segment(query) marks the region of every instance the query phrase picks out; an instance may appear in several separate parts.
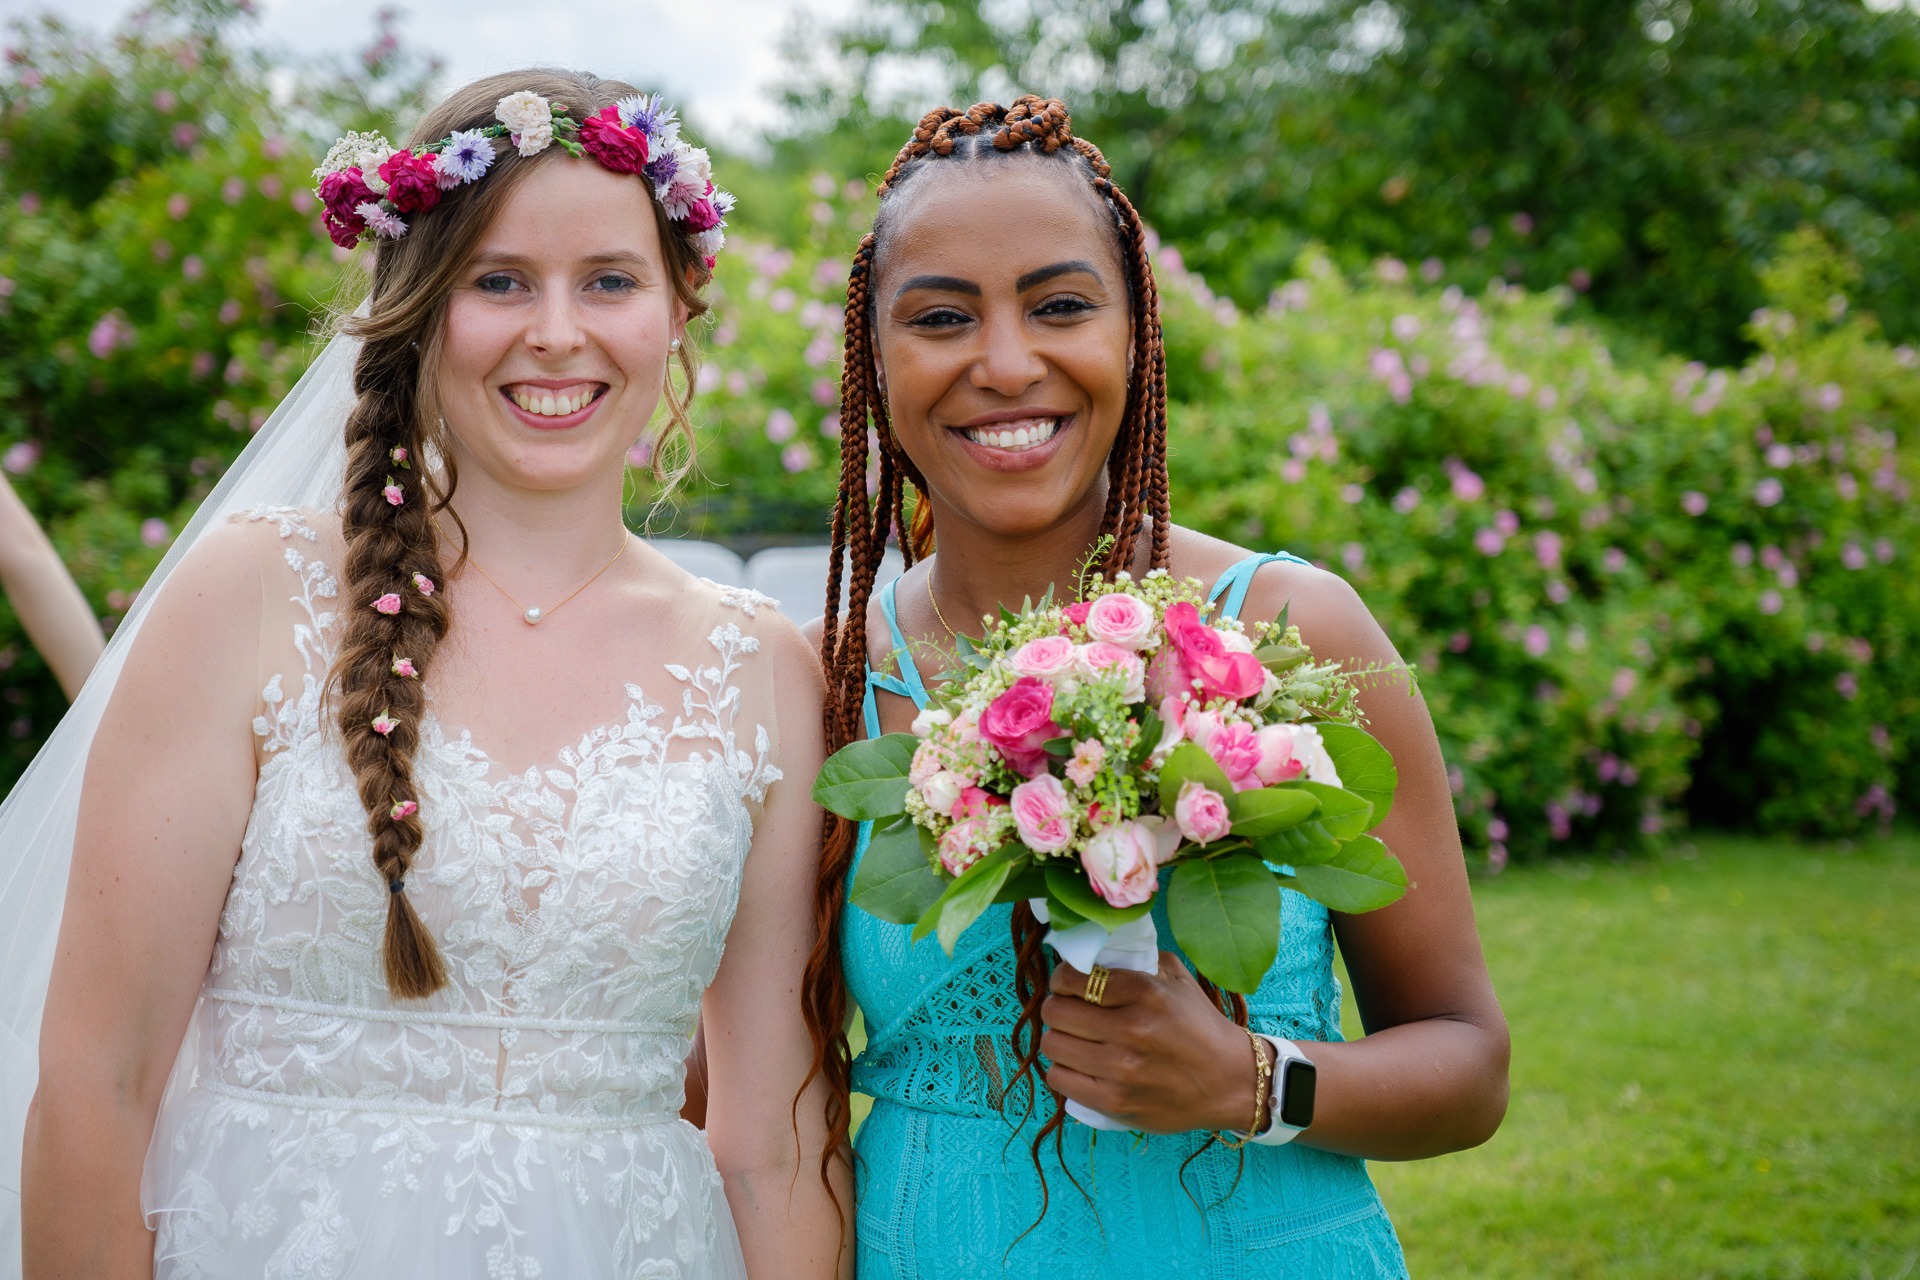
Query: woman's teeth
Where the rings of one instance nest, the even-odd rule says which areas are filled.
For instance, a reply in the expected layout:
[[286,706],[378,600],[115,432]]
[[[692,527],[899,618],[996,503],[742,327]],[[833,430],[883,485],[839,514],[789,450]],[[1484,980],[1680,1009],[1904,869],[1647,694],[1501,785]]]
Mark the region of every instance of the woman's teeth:
[[598,397],[598,387],[585,387],[576,392],[559,394],[543,389],[514,387],[509,392],[511,399],[523,410],[540,416],[559,417],[577,412]]
[[986,428],[969,429],[964,432],[967,438],[980,445],[1011,451],[1021,451],[1033,448],[1045,443],[1055,435],[1061,425],[1059,418],[1025,419]]

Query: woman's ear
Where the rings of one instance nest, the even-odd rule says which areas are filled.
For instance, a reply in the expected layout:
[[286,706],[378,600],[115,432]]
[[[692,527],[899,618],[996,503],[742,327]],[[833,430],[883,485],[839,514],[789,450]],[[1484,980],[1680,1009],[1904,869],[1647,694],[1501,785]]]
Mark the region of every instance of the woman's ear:
[[886,377],[883,366],[876,360],[875,364],[877,388],[884,405],[887,398],[887,388]]

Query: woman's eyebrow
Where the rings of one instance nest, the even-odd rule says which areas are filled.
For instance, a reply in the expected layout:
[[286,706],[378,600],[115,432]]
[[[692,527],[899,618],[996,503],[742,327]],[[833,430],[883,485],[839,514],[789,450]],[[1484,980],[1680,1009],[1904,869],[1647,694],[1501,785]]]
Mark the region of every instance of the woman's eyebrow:
[[983,290],[977,283],[957,277],[934,275],[922,275],[908,279],[896,292],[896,299],[911,291],[925,289],[953,292],[976,297],[981,296]]
[[1099,273],[1092,264],[1083,260],[1072,260],[1057,263],[1031,271],[1019,277],[1015,283],[1015,292],[1024,292],[1037,285],[1065,274],[1082,273],[1092,276],[1097,283],[1104,283]]

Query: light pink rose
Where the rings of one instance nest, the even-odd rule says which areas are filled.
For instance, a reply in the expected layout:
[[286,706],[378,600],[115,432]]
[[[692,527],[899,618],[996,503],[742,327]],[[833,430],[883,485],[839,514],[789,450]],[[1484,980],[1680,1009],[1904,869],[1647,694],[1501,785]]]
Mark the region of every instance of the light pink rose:
[[980,818],[986,816],[990,809],[1008,803],[1004,798],[996,796],[977,786],[963,786],[952,816],[958,818]]
[[1185,737],[1184,725],[1186,710],[1186,703],[1177,696],[1170,696],[1161,701],[1158,712],[1162,724],[1161,737],[1151,753],[1155,759],[1164,759]]
[[1166,629],[1171,648],[1177,652],[1199,697],[1205,702],[1222,697],[1237,701],[1250,697],[1263,687],[1265,670],[1251,654],[1234,652],[1227,645],[1220,631],[1201,622],[1196,607],[1183,601],[1169,608],[1166,615]]
[[910,762],[908,779],[913,786],[920,787],[942,768],[937,746],[932,740],[919,743]]
[[1082,854],[1082,863],[1096,892],[1111,906],[1125,907],[1148,901],[1157,889],[1157,835],[1137,821],[1124,820],[1112,824],[1089,839]]
[[1256,774],[1261,784],[1270,785],[1299,777],[1304,772],[1305,763],[1294,755],[1295,734],[1293,725],[1273,725],[1262,728],[1256,735],[1259,751]]
[[1163,865],[1172,860],[1181,845],[1183,837],[1176,823],[1165,815],[1155,814],[1143,816],[1137,820],[1138,824],[1149,833],[1155,842],[1154,859],[1157,865]]
[[1188,839],[1198,844],[1207,844],[1225,837],[1231,831],[1231,822],[1225,801],[1220,795],[1198,781],[1188,780],[1182,787],[1176,801],[1174,818],[1179,832]]
[[1009,667],[1019,675],[1055,683],[1075,670],[1075,645],[1067,637],[1057,635],[1038,638],[1027,643],[1013,653],[1009,659]]
[[1170,698],[1191,696],[1193,692],[1192,674],[1176,646],[1170,643],[1162,646],[1148,664],[1146,686],[1149,697],[1158,703]]
[[1116,644],[1103,641],[1095,641],[1080,648],[1076,659],[1081,673],[1090,678],[1102,678],[1117,673],[1123,677],[1123,699],[1129,703],[1143,701],[1146,696],[1146,666],[1137,654]]
[[956,775],[946,770],[942,770],[935,773],[917,787],[930,809],[936,814],[945,818],[952,818],[964,786]]
[[1070,802],[1060,781],[1050,774],[1044,773],[1015,787],[1010,798],[1014,820],[1023,843],[1037,853],[1057,853],[1066,848],[1073,837]]
[[981,741],[979,729],[979,713],[971,711],[966,711],[957,716],[951,723],[950,732],[953,742],[959,746],[966,746]]
[[1067,605],[1063,611],[1067,619],[1071,624],[1084,627],[1089,613],[1092,607],[1090,602],[1082,601]]
[[1221,728],[1222,722],[1218,713],[1188,707],[1184,712],[1184,734],[1186,739],[1204,748],[1208,747],[1214,735]]
[[1150,634],[1154,622],[1151,608],[1136,597],[1120,592],[1099,596],[1093,601],[1084,625],[1093,639],[1137,650]]
[[1204,745],[1208,753],[1226,774],[1237,792],[1261,785],[1257,776],[1257,768],[1260,758],[1260,747],[1254,730],[1244,723],[1234,722],[1223,725]]
[[986,821],[979,819],[970,819],[956,824],[940,837],[937,846],[938,857],[943,868],[957,877],[990,851],[985,847],[988,837]]
[[979,733],[1000,752],[1014,771],[1029,779],[1046,770],[1047,760],[1044,743],[1062,734],[1062,728],[1051,719],[1054,691],[1047,683],[1032,677],[1022,677],[981,712]]
[[401,611],[402,603],[398,594],[389,592],[376,599],[373,606],[377,612],[387,615],[396,615]]

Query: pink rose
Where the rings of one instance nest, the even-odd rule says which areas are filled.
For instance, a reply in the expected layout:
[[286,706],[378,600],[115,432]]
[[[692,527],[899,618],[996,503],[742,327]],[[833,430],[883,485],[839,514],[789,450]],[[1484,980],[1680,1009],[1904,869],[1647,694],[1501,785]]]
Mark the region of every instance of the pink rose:
[[1224,798],[1198,781],[1188,780],[1182,787],[1176,801],[1174,819],[1180,833],[1197,844],[1208,844],[1225,837],[1231,831],[1231,823]]
[[1172,860],[1181,845],[1183,837],[1176,823],[1165,815],[1156,814],[1143,816],[1136,821],[1155,841],[1154,860],[1157,865],[1163,865]]
[[417,678],[417,669],[411,659],[400,657],[396,657],[391,666],[391,673],[395,676],[403,678]]
[[1081,601],[1065,607],[1063,611],[1069,623],[1078,626],[1084,627],[1092,607],[1091,602]]
[[1272,725],[1260,729],[1256,735],[1259,752],[1256,774],[1263,786],[1298,778],[1305,769],[1305,763],[1295,755],[1294,725]]
[[395,152],[379,166],[379,175],[390,187],[386,198],[404,214],[430,210],[438,204],[443,194],[438,182],[439,173],[435,157],[427,154],[416,156],[409,150],[403,149]]
[[944,818],[952,818],[964,787],[957,775],[945,770],[940,770],[916,786],[932,812]]
[[1223,725],[1204,745],[1208,753],[1226,774],[1237,792],[1262,785],[1256,774],[1261,752],[1255,731],[1245,723],[1233,722]]
[[1164,702],[1168,698],[1184,697],[1193,695],[1192,675],[1177,648],[1172,643],[1163,645],[1148,664],[1146,676],[1147,693],[1152,700]]
[[985,846],[988,837],[987,822],[979,819],[970,819],[956,824],[940,837],[937,846],[938,857],[943,868],[957,877],[990,851]]
[[323,176],[317,189],[324,205],[323,217],[332,241],[341,248],[353,248],[365,228],[365,219],[355,211],[358,205],[376,202],[378,197],[366,184],[362,172],[356,166]]
[[1123,820],[1108,826],[1088,840],[1081,857],[1082,864],[1094,889],[1110,906],[1125,907],[1148,901],[1157,890],[1156,834],[1137,821]]
[[1053,635],[1039,638],[1028,642],[1013,653],[1008,660],[1010,668],[1019,675],[1054,682],[1073,672],[1077,647],[1064,636]]
[[615,172],[640,174],[649,160],[649,142],[646,133],[622,124],[617,106],[608,106],[581,124],[578,134],[581,146],[603,167]]
[[1063,734],[1061,727],[1050,716],[1054,695],[1051,686],[1034,677],[1023,677],[982,711],[979,722],[979,734],[1002,753],[1012,770],[1029,779],[1045,770],[1047,761],[1044,743]]
[[1185,702],[1176,696],[1169,696],[1160,703],[1158,713],[1162,723],[1162,735],[1151,754],[1160,760],[1184,739]]
[[911,760],[908,777],[910,784],[919,787],[942,769],[936,744],[932,740],[920,742]]
[[1264,684],[1265,669],[1250,653],[1238,653],[1229,648],[1220,632],[1200,622],[1197,609],[1184,600],[1168,609],[1166,623],[1167,635],[1203,702],[1222,697],[1238,701],[1258,693]]
[[975,819],[985,817],[991,808],[1005,805],[1008,801],[976,786],[963,786],[952,815],[957,818]]
[[1097,597],[1092,603],[1084,624],[1090,636],[1095,639],[1130,649],[1138,649],[1151,632],[1153,624],[1152,609],[1142,601],[1128,594],[1118,592]]
[[402,604],[400,596],[396,593],[389,592],[376,599],[373,606],[376,611],[382,614],[391,616],[396,615],[401,611]]
[[1102,678],[1118,674],[1122,679],[1124,700],[1130,703],[1142,701],[1146,696],[1146,667],[1137,654],[1116,644],[1104,641],[1095,641],[1080,648],[1077,654],[1077,663],[1083,674],[1090,678]]
[[1074,835],[1070,803],[1061,782],[1051,774],[1043,773],[1015,787],[1011,795],[1013,817],[1023,843],[1036,853],[1057,853],[1066,848]]

